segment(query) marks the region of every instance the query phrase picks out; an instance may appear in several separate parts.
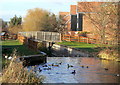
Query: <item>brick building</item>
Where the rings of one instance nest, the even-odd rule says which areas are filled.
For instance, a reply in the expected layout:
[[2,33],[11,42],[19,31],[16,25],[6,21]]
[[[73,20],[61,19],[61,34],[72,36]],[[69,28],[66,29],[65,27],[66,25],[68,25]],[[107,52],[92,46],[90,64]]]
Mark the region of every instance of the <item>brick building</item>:
[[103,5],[105,4],[103,3],[110,3],[108,2],[77,2],[77,5],[71,5],[70,8],[70,12],[65,13],[63,12],[58,13],[63,16],[64,13],[64,16],[68,16],[63,18],[65,19],[67,23],[66,22],[67,30],[70,31],[85,31],[93,33],[91,35],[89,36],[93,38],[97,38],[99,37],[97,33],[96,32],[96,26],[92,22],[90,18],[90,17],[87,16],[91,15],[96,18],[97,17],[95,17],[98,12],[100,11],[100,7]]

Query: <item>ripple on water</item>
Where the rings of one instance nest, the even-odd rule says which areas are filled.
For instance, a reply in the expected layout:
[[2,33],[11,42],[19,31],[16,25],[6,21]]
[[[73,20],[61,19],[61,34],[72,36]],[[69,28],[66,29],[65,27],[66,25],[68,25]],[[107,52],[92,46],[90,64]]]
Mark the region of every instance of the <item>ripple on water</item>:
[[[119,81],[119,77],[115,76],[114,75],[119,73],[120,75],[120,72],[118,71],[118,67],[120,67],[120,63],[111,61],[107,62],[109,61],[103,61],[98,59],[85,57],[71,57],[73,58],[69,57],[49,57],[48,56],[46,65],[54,63],[54,64],[58,64],[58,63],[62,62],[60,66],[59,64],[59,67],[51,66],[47,66],[51,68],[51,70],[43,70],[45,68],[44,66],[43,68],[41,64],[35,67],[37,68],[34,69],[38,70],[40,68],[42,69],[42,71],[40,72],[38,71],[36,73],[39,77],[39,75],[43,75],[47,77],[45,78],[43,83],[118,83]],[[67,68],[67,64],[73,65],[73,67]],[[104,67],[108,67],[109,69],[108,71],[104,70]],[[76,72],[76,74],[71,74],[71,71],[72,73],[74,69]],[[32,69],[33,68],[29,66],[28,69]],[[81,66],[82,64],[84,67],[83,69]],[[88,66],[88,68],[85,67]]]

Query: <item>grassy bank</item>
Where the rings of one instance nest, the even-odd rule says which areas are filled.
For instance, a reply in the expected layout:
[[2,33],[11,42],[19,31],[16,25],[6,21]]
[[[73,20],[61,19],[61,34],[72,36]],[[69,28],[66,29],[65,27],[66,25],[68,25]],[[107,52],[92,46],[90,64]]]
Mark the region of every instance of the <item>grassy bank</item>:
[[17,51],[17,52],[20,56],[25,55],[29,55],[36,54],[38,53],[34,51],[27,48],[28,47],[23,45],[17,40],[8,40],[6,41],[2,41],[2,45],[1,43],[2,49],[2,54],[5,54],[10,55],[13,51],[15,48]]
[[[16,58],[23,55],[29,55],[36,54],[38,53],[34,51],[29,49],[25,46],[20,43],[18,42],[20,41],[14,40],[9,40],[7,41],[2,41],[2,43],[0,44],[2,47],[2,56],[3,54],[2,58],[1,56],[0,58],[2,62],[3,68],[2,77],[0,77],[0,82],[5,83],[24,83],[28,84],[35,83],[40,83],[42,78],[41,77],[37,78],[32,71],[30,72],[26,71],[28,70],[24,68],[22,63],[24,62],[20,62],[16,61]],[[9,60],[3,57],[4,56],[5,56],[5,55],[14,57],[11,59],[13,60]],[[15,48],[16,50],[16,51],[14,50]]]
[[9,40],[5,41],[2,41],[2,43],[0,43],[0,45],[2,48],[2,57],[0,59],[1,64],[2,62],[3,67],[9,63],[9,61],[8,59],[6,63],[6,59],[4,57],[5,55],[10,56],[12,56],[13,50],[16,49],[17,51],[17,55],[21,56],[26,55],[31,55],[38,54],[38,52],[31,50],[26,46],[21,44],[18,40]]
[[69,47],[76,48],[81,50],[86,51],[93,55],[100,57],[101,59],[112,60],[120,61],[120,57],[118,55],[118,49],[120,49],[120,48],[116,47],[114,47],[111,45],[107,45],[93,44],[89,44],[81,42],[58,42],[57,44],[61,45],[65,45]]
[[57,44],[61,45],[65,45],[69,47],[76,48],[84,51],[93,52],[97,52],[101,50],[101,49],[98,44],[89,44],[81,42],[58,42]]

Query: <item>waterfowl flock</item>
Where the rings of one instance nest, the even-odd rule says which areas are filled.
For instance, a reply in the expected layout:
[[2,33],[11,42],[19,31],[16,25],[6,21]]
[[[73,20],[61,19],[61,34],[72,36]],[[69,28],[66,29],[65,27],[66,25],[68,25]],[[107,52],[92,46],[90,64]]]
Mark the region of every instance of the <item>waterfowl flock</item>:
[[[54,63],[50,64],[46,65],[48,64],[42,65],[43,69],[39,68],[39,70],[37,71],[42,72],[42,70],[52,70],[52,67],[60,67],[61,64],[62,66],[62,62],[58,63]],[[65,66],[68,68],[73,68],[75,66],[68,64]],[[79,67],[85,68],[89,68],[89,66],[82,65]],[[74,71],[71,71],[71,74],[76,74],[76,70],[72,70]],[[102,68],[106,71],[110,70],[106,67]],[[119,77],[120,75],[120,74],[115,74],[113,75]],[[58,72],[55,74],[60,74]],[[35,71],[34,71],[35,73],[37,72]],[[35,67],[35,66],[34,65],[34,67]],[[49,74],[50,74],[50,73],[49,72]]]
[[[43,68],[44,69],[39,68],[39,72],[41,72],[43,70],[51,70],[53,66],[54,67],[58,67],[63,63],[61,62],[59,63],[54,63],[46,65],[46,64],[42,66]],[[67,68],[71,68],[75,66],[68,64],[67,63]],[[70,73],[72,74],[76,74],[76,70],[74,70]],[[83,68],[87,67],[85,68],[90,68],[87,66],[82,65],[81,67]],[[58,74],[57,72],[56,74]]]

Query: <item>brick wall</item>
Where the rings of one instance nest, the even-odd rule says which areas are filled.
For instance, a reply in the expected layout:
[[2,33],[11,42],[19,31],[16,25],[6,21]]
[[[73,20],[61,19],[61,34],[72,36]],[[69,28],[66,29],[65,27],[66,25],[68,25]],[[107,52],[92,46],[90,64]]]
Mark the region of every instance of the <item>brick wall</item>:
[[100,8],[100,6],[102,3],[106,3],[104,2],[78,2],[77,4],[77,8],[78,12],[98,12]]
[[75,15],[76,14],[77,6],[75,5],[70,5],[70,14]]

